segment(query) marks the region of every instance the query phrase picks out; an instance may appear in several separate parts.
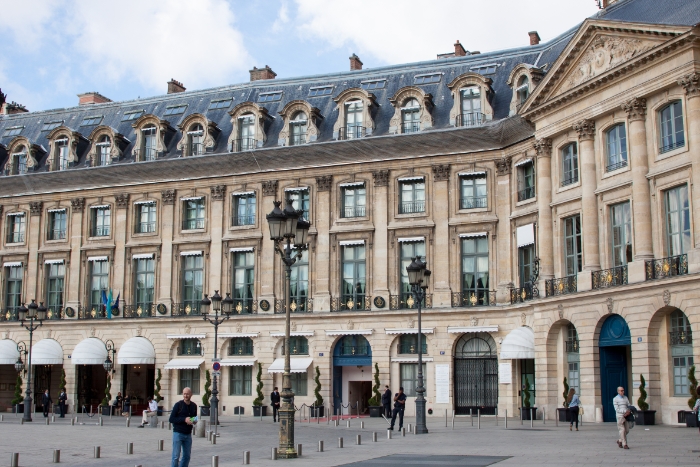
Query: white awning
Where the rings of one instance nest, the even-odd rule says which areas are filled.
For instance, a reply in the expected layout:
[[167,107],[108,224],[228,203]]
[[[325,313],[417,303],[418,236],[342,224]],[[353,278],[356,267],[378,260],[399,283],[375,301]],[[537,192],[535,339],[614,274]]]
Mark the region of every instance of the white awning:
[[[314,331],[291,331],[289,336],[312,336],[314,335]],[[270,336],[273,337],[284,337],[286,333],[282,332],[272,333],[271,331]]]
[[447,331],[449,333],[455,333],[460,334],[467,333],[494,332],[498,332],[498,325],[492,326],[480,326],[458,327],[452,327],[448,326]]
[[534,244],[534,224],[526,224],[528,225],[521,226],[517,228],[517,246],[518,248],[532,244]]
[[458,176],[463,177],[477,176],[486,175],[486,171],[474,171],[470,172],[462,172],[458,173]]
[[62,264],[64,263],[64,259],[48,259],[50,260],[45,260],[45,264]]
[[235,248],[230,248],[230,252],[252,252],[254,251],[254,247],[239,247]]
[[202,339],[206,338],[206,334],[169,334],[165,336],[169,339]]
[[406,237],[402,238],[398,238],[397,241],[400,243],[421,242],[425,242],[425,237]]
[[205,198],[202,196],[193,196],[191,197],[184,197],[180,198],[181,201],[198,200]]
[[103,209],[110,208],[110,205],[93,205],[95,206],[90,206],[91,209]]
[[16,262],[4,262],[3,265],[5,267],[20,267],[24,264],[20,261]]
[[[311,358],[296,358],[292,357],[290,360],[290,373],[302,373],[306,372],[308,368],[314,360]],[[284,370],[284,357],[275,359],[268,369],[268,373],[282,373]]]
[[520,359],[535,359],[535,352],[534,333],[531,328],[524,326],[513,330],[505,337],[501,345],[500,360]]
[[[391,360],[392,363],[396,362],[399,363],[418,363],[418,357],[416,356],[406,356],[404,357],[392,357]],[[424,355],[423,354],[422,360],[424,363],[427,362],[431,362],[433,361],[433,357],[428,357]]]
[[363,245],[364,245],[366,241],[362,240],[350,240],[348,241],[340,241],[339,244],[341,246]]
[[154,347],[150,340],[144,337],[133,337],[123,343],[119,349],[117,356],[117,360],[118,364],[155,364],[156,355]]
[[14,365],[18,360],[20,355],[15,341],[8,339],[2,339],[0,342],[0,364]]
[[225,358],[220,361],[221,366],[252,366],[256,363],[256,358],[251,357],[249,358]]
[[291,188],[285,188],[285,191],[303,191],[308,190],[308,187],[295,187]]
[[426,178],[423,176],[416,176],[412,177],[403,177],[398,179],[399,182],[410,181],[422,181]]
[[103,365],[108,355],[106,347],[103,341],[97,338],[91,337],[83,340],[76,346],[71,355],[71,360],[74,365]]
[[358,182],[342,183],[337,186],[341,187],[347,187],[364,186],[365,184],[365,182],[363,180],[362,182]]
[[164,365],[164,369],[172,370],[187,369],[198,369],[205,360],[202,358],[193,358],[176,358],[171,360],[166,364]]
[[201,256],[203,255],[203,251],[199,250],[197,251],[182,251],[180,252],[180,256]]
[[48,209],[47,212],[50,213],[61,212],[65,212],[66,210],[66,208],[57,208],[53,209]]
[[232,196],[241,196],[254,195],[255,193],[255,191],[248,191],[244,192],[238,192],[232,193]]
[[[418,334],[418,328],[395,328],[389,329],[385,328],[386,334]],[[434,328],[423,328],[422,331],[423,334],[434,334]]]
[[156,204],[156,201],[152,200],[142,200],[134,202],[135,205],[146,204]]
[[107,261],[109,257],[105,256],[93,256],[86,259],[89,261]]
[[520,161],[515,164],[515,167],[521,166],[532,162],[532,160],[531,158],[527,158]]
[[371,329],[359,329],[357,330],[329,330],[325,331],[327,336],[333,336],[354,335],[371,335],[374,331]]
[[218,334],[219,338],[241,338],[245,337],[256,338],[259,336],[259,332],[253,332],[251,333],[220,333]]
[[36,343],[32,348],[32,364],[47,365],[59,365],[63,364],[63,350],[60,344],[54,339],[46,338],[48,339],[43,339]]
[[488,233],[486,232],[478,232],[474,233],[465,233],[459,234],[459,237],[462,238],[483,237],[489,236],[488,235]]
[[136,260],[137,259],[152,259],[154,258],[154,254],[152,253],[148,253],[144,254],[136,254],[132,255],[132,259]]
[[16,213],[8,213],[7,215],[8,217],[13,216],[23,216],[26,214],[22,212],[18,212]]

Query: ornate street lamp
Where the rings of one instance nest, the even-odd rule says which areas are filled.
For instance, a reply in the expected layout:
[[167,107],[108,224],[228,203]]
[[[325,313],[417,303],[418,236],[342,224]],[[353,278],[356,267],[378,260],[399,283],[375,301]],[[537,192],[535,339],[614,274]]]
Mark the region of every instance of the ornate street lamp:
[[[291,270],[292,265],[302,258],[303,251],[307,250],[308,236],[310,223],[302,218],[303,211],[294,210],[291,200],[287,200],[287,205],[284,210],[280,210],[281,202],[275,201],[273,211],[266,216],[270,230],[270,238],[274,243],[274,248],[279,254],[285,266],[286,291],[285,302],[285,319],[284,366],[281,397],[282,401],[279,411],[280,426],[278,456],[282,458],[297,458],[294,441],[294,408],[292,402],[294,395],[291,386],[290,352]],[[295,245],[296,252],[292,255],[292,245]],[[285,244],[286,248],[280,248],[281,244]]]
[[17,344],[17,348],[19,355],[17,362],[15,364],[15,368],[18,374],[19,373],[25,370],[25,365],[22,359],[22,355],[27,356],[28,352],[26,344],[22,341]]
[[[28,361],[27,365],[29,374],[27,381],[27,388],[25,392],[23,421],[28,422],[32,421],[31,413],[32,413],[31,404],[32,406],[31,389],[32,363],[31,362],[32,354],[31,350],[33,339],[33,332],[43,325],[43,320],[46,319],[47,310],[43,305],[43,301],[39,307],[33,298],[29,306],[21,305],[18,310],[20,325],[29,331],[30,339],[28,354]],[[18,361],[15,365],[16,369],[20,362]],[[30,324],[24,324],[27,319]]]
[[431,273],[427,268],[427,263],[421,261],[420,255],[419,257],[412,258],[412,262],[406,268],[414,299],[417,303],[418,317],[418,384],[416,390],[417,395],[415,403],[416,405],[416,434],[421,434],[428,433],[426,422],[426,401],[424,397],[425,390],[424,385],[422,356],[423,352],[422,348],[423,344],[421,313],[422,303],[426,295],[426,291]]
[[[105,344],[107,351],[107,357],[103,365],[104,368],[108,376],[112,372],[114,367],[113,363],[115,359],[116,348],[112,340],[107,340]],[[109,357],[111,353],[111,358]]]

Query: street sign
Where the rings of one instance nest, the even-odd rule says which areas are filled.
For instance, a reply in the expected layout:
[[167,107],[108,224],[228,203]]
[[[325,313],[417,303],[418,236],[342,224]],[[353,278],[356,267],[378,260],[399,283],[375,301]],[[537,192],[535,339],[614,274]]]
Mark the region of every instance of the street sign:
[[214,362],[212,367],[215,372],[219,372],[221,367],[221,366],[220,362],[216,361],[218,362]]
[[216,358],[212,359],[212,362],[219,362],[222,360],[219,358]]
[[213,376],[219,377],[221,376],[221,372],[219,371],[214,371],[213,374]]

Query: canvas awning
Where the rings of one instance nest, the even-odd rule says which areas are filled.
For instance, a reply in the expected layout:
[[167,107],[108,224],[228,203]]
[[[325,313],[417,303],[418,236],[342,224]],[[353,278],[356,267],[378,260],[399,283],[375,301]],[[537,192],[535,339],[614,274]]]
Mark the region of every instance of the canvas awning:
[[[386,329],[385,327],[385,334],[418,334],[418,328],[400,328]],[[420,331],[424,334],[434,334],[434,328],[424,328]]]
[[[306,372],[308,368],[311,364],[313,360],[312,358],[290,358],[290,373],[302,373]],[[284,357],[275,359],[268,369],[268,373],[282,373],[284,370]]]
[[103,341],[97,338],[92,337],[82,340],[74,349],[71,356],[71,360],[74,365],[103,365],[108,355],[106,347]]
[[535,352],[534,333],[531,328],[523,326],[512,330],[504,339],[501,345],[500,360],[520,359],[535,359]]
[[172,370],[187,369],[198,369],[204,361],[204,358],[176,358],[169,361],[164,367],[164,369]]
[[491,326],[479,326],[457,327],[452,327],[448,326],[447,331],[449,333],[456,333],[460,334],[467,333],[476,333],[487,332],[489,333],[494,332],[498,332],[498,325]]
[[325,332],[327,336],[334,336],[355,335],[370,335],[373,333],[373,329],[357,329],[355,330],[326,330]]
[[17,344],[15,341],[8,339],[2,339],[0,342],[0,364],[9,364],[14,365],[19,358],[19,352],[17,348]]
[[46,338],[48,339],[43,339],[36,343],[32,348],[32,364],[45,365],[59,365],[63,364],[63,350],[60,344],[54,339]]
[[247,358],[225,358],[220,361],[221,366],[252,366],[256,363],[256,358],[252,357]]
[[117,360],[118,364],[155,364],[156,353],[153,345],[150,340],[144,337],[133,337],[125,342],[119,349],[117,356]]
[[518,227],[516,231],[517,243],[518,248],[534,244],[534,225],[533,223]]
[[[418,357],[416,356],[401,356],[399,357],[392,357],[391,360],[392,363],[418,363]],[[425,354],[422,358],[423,363],[427,362],[431,362],[433,361],[433,357],[426,357]]]

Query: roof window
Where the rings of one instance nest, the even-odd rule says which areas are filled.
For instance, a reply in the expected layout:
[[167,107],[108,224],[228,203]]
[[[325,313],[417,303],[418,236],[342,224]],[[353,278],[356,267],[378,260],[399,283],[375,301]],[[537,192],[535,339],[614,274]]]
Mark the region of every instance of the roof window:
[[81,124],[81,126],[89,126],[96,125],[100,124],[103,118],[103,116],[90,116],[84,118]]
[[6,128],[3,137],[7,137],[16,136],[20,134],[21,134],[22,130],[23,130],[24,126],[16,126],[14,127],[10,127]]
[[437,83],[441,81],[442,73],[435,73],[431,74],[417,75],[414,78],[414,84],[430,84]]
[[187,104],[178,104],[180,105],[171,106],[167,106],[165,111],[164,116],[178,115],[184,113],[187,108]]
[[333,86],[321,86],[317,87],[313,87],[309,88],[309,97],[322,96],[331,94],[333,89]]
[[496,64],[484,64],[486,65],[481,65],[470,68],[470,71],[484,75],[491,74],[495,73],[497,68],[500,65]]
[[130,121],[138,119],[144,112],[143,110],[131,110],[133,111],[128,111],[124,113],[122,120],[123,121]]
[[232,102],[232,98],[227,98],[229,99],[212,100],[209,105],[208,110],[213,110],[226,108],[230,107],[230,106]]
[[62,125],[64,121],[52,121],[54,122],[50,122],[44,123],[44,124],[41,131],[50,131]]
[[361,88],[365,90],[384,89],[386,85],[386,81],[385,79],[381,79],[379,80],[370,80],[361,82]]
[[278,91],[274,92],[270,92],[264,93],[259,94],[258,101],[259,102],[267,102],[280,101],[282,96],[282,91]]

